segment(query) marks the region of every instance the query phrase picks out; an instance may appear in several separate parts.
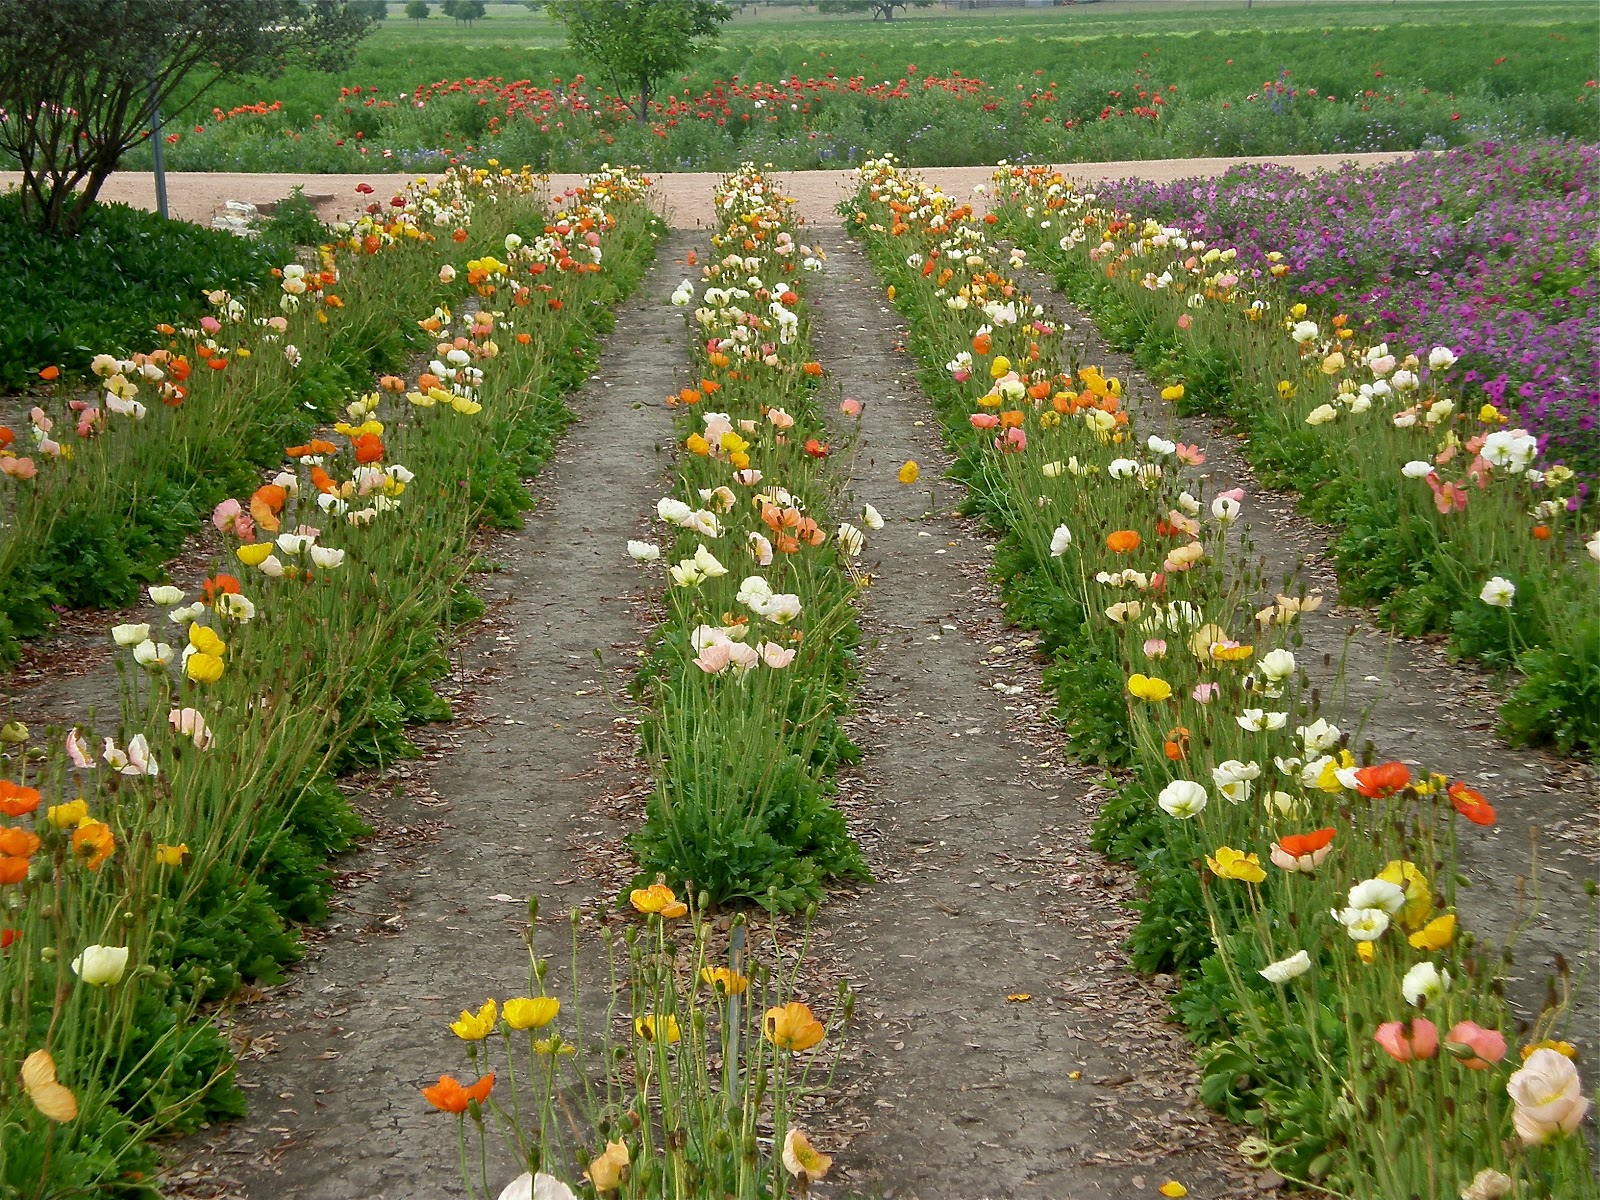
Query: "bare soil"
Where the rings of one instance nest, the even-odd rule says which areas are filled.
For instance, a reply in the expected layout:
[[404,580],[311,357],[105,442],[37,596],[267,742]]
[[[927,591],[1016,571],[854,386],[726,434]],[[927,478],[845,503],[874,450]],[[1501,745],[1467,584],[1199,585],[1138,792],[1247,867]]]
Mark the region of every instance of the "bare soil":
[[[853,731],[865,757],[843,781],[842,802],[878,883],[840,892],[823,910],[806,985],[820,998],[843,976],[860,990],[856,1029],[835,1090],[806,1120],[838,1163],[821,1195],[937,1200],[1151,1196],[1174,1177],[1198,1200],[1245,1195],[1280,1181],[1243,1170],[1231,1149],[1242,1136],[1196,1105],[1193,1055],[1165,1014],[1166,979],[1134,976],[1121,951],[1133,884],[1086,846],[1099,792],[1053,724],[1030,638],[1005,625],[989,575],[992,551],[982,530],[954,516],[961,490],[939,476],[949,460],[902,343],[904,329],[832,212],[843,184],[812,172],[789,182],[831,259],[815,290],[816,351],[837,385],[866,404],[850,466],[852,488],[888,521],[869,542],[876,579],[864,602],[865,661]],[[463,1064],[446,1025],[462,1006],[525,989],[521,897],[538,894],[548,915],[613,897],[631,872],[625,841],[648,793],[624,688],[649,629],[656,588],[622,553],[666,485],[673,429],[661,398],[685,382],[682,316],[666,302],[709,220],[710,176],[667,182],[676,228],[638,295],[624,306],[596,371],[571,404],[579,418],[532,489],[539,502],[524,530],[487,541],[482,556],[499,567],[479,580],[490,611],[454,650],[456,721],[420,732],[425,757],[350,783],[378,833],[341,864],[334,917],[286,984],[244,995],[229,1017],[252,1113],[178,1147],[167,1190],[199,1200],[393,1200],[459,1194],[453,1121],[428,1109],[416,1089]],[[1491,687],[1426,644],[1391,645],[1361,614],[1336,607],[1333,577],[1317,554],[1327,535],[1294,515],[1292,498],[1257,492],[1225,429],[1188,420],[1183,437],[1206,444],[1214,485],[1250,488],[1243,529],[1277,574],[1299,569],[1331,602],[1306,628],[1305,664],[1340,653],[1354,627],[1341,724],[1363,726],[1381,752],[1478,781],[1502,813],[1500,827],[1464,837],[1470,925],[1498,938],[1520,919],[1530,828],[1540,829],[1540,901],[1519,955],[1512,998],[1527,1011],[1557,948],[1577,964],[1587,922],[1581,894],[1600,847],[1593,778],[1567,761],[1494,742]],[[104,616],[46,647],[5,689],[35,719],[63,719],[110,695],[109,668],[91,650]],[[1148,380],[1057,299],[1087,347],[1149,409],[1161,404]],[[1592,975],[1574,1031],[1580,1041],[1597,1027]],[[903,488],[894,473],[912,457],[923,465],[922,483]],[[1191,174],[1194,163],[1145,165]]]

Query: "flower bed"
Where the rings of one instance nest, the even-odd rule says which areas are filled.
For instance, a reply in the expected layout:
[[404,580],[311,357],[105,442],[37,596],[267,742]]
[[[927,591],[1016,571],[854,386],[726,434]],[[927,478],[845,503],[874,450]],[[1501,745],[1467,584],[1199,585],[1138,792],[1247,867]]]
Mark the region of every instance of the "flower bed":
[[42,733],[6,726],[0,810],[0,1189],[22,1195],[94,1194],[138,1185],[154,1165],[148,1138],[242,1111],[226,1044],[204,1007],[251,978],[270,979],[299,953],[291,922],[320,918],[329,892],[325,858],[351,844],[361,825],[332,779],[336,771],[408,754],[404,724],[449,714],[428,685],[443,669],[438,632],[475,603],[460,587],[480,522],[516,519],[504,498],[519,473],[536,467],[565,418],[559,394],[580,381],[611,302],[633,285],[651,254],[655,228],[636,178],[611,172],[580,193],[569,211],[550,221],[526,177],[463,178],[460,193],[510,227],[498,255],[463,261],[477,298],[458,313],[430,301],[457,294],[425,263],[437,296],[411,313],[436,341],[437,360],[410,382],[396,377],[345,405],[339,424],[281,452],[279,473],[214,512],[234,550],[205,580],[150,589],[151,617],[110,631],[128,659],[120,723]]
[[1600,326],[1600,267],[1588,234],[1600,220],[1600,196],[1594,188],[1600,148],[1580,143],[1490,143],[1365,169],[1350,168],[1308,176],[1268,164],[1236,168],[1211,181],[1185,180],[1160,185],[1128,180],[1097,186],[1099,204],[1182,228],[1189,238],[1239,249],[1233,268],[1246,280],[1263,280],[1279,265],[1283,287],[1324,318],[1344,312],[1364,340],[1388,340],[1401,355],[1450,346],[1457,360],[1434,381],[1477,402],[1487,401],[1538,436],[1541,464],[1564,464],[1591,481],[1600,473],[1600,390],[1592,367]]
[[699,295],[687,280],[673,301],[691,307],[692,365],[698,382],[672,398],[682,445],[676,482],[655,513],[670,540],[629,546],[636,557],[669,564],[668,614],[640,683],[655,712],[643,731],[644,746],[656,769],[657,789],[635,847],[645,873],[692,881],[715,902],[738,898],[789,911],[820,900],[827,879],[867,877],[865,863],[831,801],[833,769],[858,753],[839,723],[847,710],[859,639],[853,602],[861,577],[853,566],[865,539],[855,514],[842,522],[840,483],[821,413],[822,366],[813,359],[803,298],[804,275],[823,266],[799,238],[791,208],[759,171],[747,166],[721,183],[715,201],[723,223]]
[[0,663],[15,657],[18,639],[43,633],[54,621],[54,607],[115,607],[129,604],[215,503],[333,414],[346,392],[366,386],[375,371],[394,371],[427,335],[414,323],[416,311],[467,293],[466,278],[447,285],[437,277],[441,264],[464,249],[489,249],[507,231],[491,208],[473,230],[469,172],[449,175],[436,189],[413,189],[336,232],[310,265],[293,261],[273,270],[269,293],[241,298],[221,289],[209,293],[209,312],[191,325],[158,327],[159,342],[138,353],[99,353],[92,361],[92,392],[50,369],[57,382],[35,396],[18,429],[0,428],[0,520],[7,532],[0,554]]
[[[1501,210],[1517,188],[1554,195],[1545,208],[1577,215],[1592,204],[1570,173],[1589,152],[1550,147],[1500,155],[1510,161],[1478,189],[1505,178],[1505,197],[1473,217],[1471,188],[1463,181],[1429,226],[1411,234],[1417,257],[1459,282],[1468,333],[1455,337],[1437,327],[1438,311],[1419,301],[1419,322],[1396,331],[1362,297],[1433,287],[1415,271],[1376,265],[1376,247],[1397,233],[1357,235],[1355,218],[1281,243],[1211,241],[1221,225],[1238,226],[1243,217],[1208,217],[1205,236],[1108,207],[1043,169],[1008,168],[996,177],[1004,225],[1117,342],[1131,347],[1185,405],[1227,412],[1248,427],[1247,451],[1265,483],[1298,489],[1311,516],[1335,526],[1332,551],[1346,599],[1377,605],[1381,616],[1407,634],[1449,631],[1454,650],[1521,673],[1502,714],[1502,730],[1514,740],[1550,740],[1566,752],[1600,747],[1600,621],[1591,602],[1598,556],[1588,477],[1592,416],[1557,422],[1539,404],[1516,410],[1496,383],[1520,368],[1473,333],[1489,309],[1470,297],[1489,278],[1564,266],[1562,296],[1526,299],[1522,317],[1554,313],[1563,327],[1595,330],[1594,276],[1560,233],[1567,218],[1528,222],[1527,244],[1507,264],[1481,250],[1507,244]],[[1377,171],[1375,192],[1415,195],[1418,174],[1460,176],[1486,155],[1461,153]],[[1338,173],[1277,194],[1282,211],[1344,209],[1359,182]],[[1580,405],[1599,397],[1576,363],[1551,351],[1549,378],[1528,382]],[[1233,211],[1258,213],[1268,201],[1241,183]],[[1315,305],[1301,298],[1308,287],[1328,289]],[[1439,342],[1400,342],[1398,338],[1439,334]],[[1305,283],[1305,273],[1324,274],[1333,282]]]
[[881,161],[863,168],[858,195],[841,206],[911,327],[910,345],[977,507],[1000,535],[997,570],[1012,619],[1038,628],[1056,663],[1049,673],[1077,756],[1132,768],[1096,821],[1097,844],[1138,867],[1147,891],[1131,948],[1138,966],[1179,976],[1174,1008],[1202,1047],[1203,1099],[1256,1129],[1244,1152],[1289,1178],[1357,1198],[1494,1193],[1594,1196],[1585,1140],[1572,1135],[1589,1107],[1558,1033],[1563,1006],[1556,1002],[1525,1037],[1520,1070],[1510,1046],[1510,1018],[1496,985],[1501,962],[1462,929],[1471,920],[1456,878],[1454,842],[1495,821],[1491,800],[1466,781],[1372,760],[1324,717],[1295,652],[1297,622],[1321,597],[1274,594],[1230,530],[1249,498],[1237,490],[1209,496],[1185,467],[1203,463],[1205,451],[1140,429],[1116,379],[1078,362],[1011,273],[1027,254],[1005,250],[970,208]]

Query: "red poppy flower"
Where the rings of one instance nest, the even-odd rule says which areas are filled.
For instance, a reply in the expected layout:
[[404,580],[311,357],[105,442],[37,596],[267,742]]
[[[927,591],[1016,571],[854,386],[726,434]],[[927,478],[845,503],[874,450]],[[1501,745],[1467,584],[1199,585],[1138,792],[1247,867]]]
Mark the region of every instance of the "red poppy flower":
[[827,458],[830,452],[829,447],[816,439],[809,439],[805,444],[805,450],[808,455],[814,458]]
[[1411,781],[1410,770],[1403,764],[1396,761],[1359,769],[1356,773],[1357,791],[1367,798],[1385,798],[1407,787]]
[[1481,826],[1492,826],[1496,821],[1496,811],[1480,792],[1459,781],[1449,785],[1448,795],[1455,809],[1470,821]]

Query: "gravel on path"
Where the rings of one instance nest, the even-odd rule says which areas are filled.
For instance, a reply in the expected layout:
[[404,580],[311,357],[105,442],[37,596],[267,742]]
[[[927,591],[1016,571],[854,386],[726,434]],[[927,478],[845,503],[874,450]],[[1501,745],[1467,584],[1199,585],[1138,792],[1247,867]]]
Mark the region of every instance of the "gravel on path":
[[[1206,1200],[1252,1192],[1231,1149],[1240,1136],[1199,1106],[1191,1049],[1166,1018],[1163,982],[1134,976],[1119,945],[1130,928],[1131,879],[1088,849],[1092,773],[1069,769],[1028,638],[1004,623],[991,581],[992,549],[980,527],[953,515],[963,489],[940,478],[950,459],[901,343],[904,333],[858,245],[832,232],[820,238],[830,256],[813,305],[814,344],[833,381],[865,404],[850,483],[888,522],[868,542],[876,578],[864,611],[864,672],[852,734],[865,746],[861,775],[846,786],[852,812],[862,823],[878,884],[859,896],[829,904],[820,921],[821,952],[841,966],[859,992],[857,1042],[864,1055],[844,1079],[860,1131],[839,1158],[851,1186],[898,1200],[1082,1200],[1150,1194],[1171,1178]],[[922,464],[922,482],[902,487],[895,475],[907,458]]]
[[1243,514],[1230,535],[1262,562],[1268,585],[1293,595],[1297,579],[1324,597],[1322,609],[1302,616],[1299,627],[1305,640],[1295,656],[1320,692],[1324,716],[1352,735],[1352,748],[1372,741],[1379,760],[1400,759],[1417,772],[1444,772],[1485,792],[1497,810],[1498,822],[1488,830],[1459,821],[1457,869],[1472,881],[1460,894],[1463,926],[1500,947],[1514,942],[1515,964],[1508,974],[1506,995],[1521,1023],[1537,1017],[1562,956],[1573,971],[1572,1008],[1565,1036],[1589,1054],[1600,1053],[1600,962],[1594,954],[1590,889],[1600,881],[1600,771],[1540,749],[1511,747],[1494,735],[1499,697],[1491,676],[1471,664],[1450,661],[1441,640],[1398,639],[1374,623],[1370,610],[1338,604],[1338,578],[1325,550],[1333,532],[1300,516],[1295,495],[1259,486],[1230,423],[1206,416],[1179,418],[1132,356],[1109,348],[1090,315],[1066,301],[1043,276],[1028,272],[1034,298],[1071,327],[1082,358],[1119,377],[1146,430],[1199,445],[1208,458],[1199,472],[1210,495],[1238,486],[1247,491]]
[[499,565],[478,590],[490,607],[476,634],[458,649],[460,673],[473,682],[469,717],[435,729],[429,761],[390,774],[385,794],[371,796],[378,835],[338,866],[343,885],[319,947],[285,983],[240,1012],[241,1081],[251,1098],[250,1116],[192,1143],[179,1175],[188,1195],[262,1200],[396,1200],[465,1194],[457,1172],[456,1121],[429,1108],[417,1090],[445,1072],[471,1076],[448,1026],[460,1009],[528,992],[524,897],[540,896],[546,937],[554,924],[558,965],[566,911],[617,891],[612,864],[627,865],[614,803],[640,787],[624,690],[636,667],[640,630],[632,612],[642,577],[620,547],[660,493],[672,425],[661,398],[683,384],[682,315],[664,301],[680,279],[689,235],[666,238],[640,291],[622,306],[596,372],[570,403],[577,417],[533,487],[539,502],[523,530],[486,543],[481,555]]

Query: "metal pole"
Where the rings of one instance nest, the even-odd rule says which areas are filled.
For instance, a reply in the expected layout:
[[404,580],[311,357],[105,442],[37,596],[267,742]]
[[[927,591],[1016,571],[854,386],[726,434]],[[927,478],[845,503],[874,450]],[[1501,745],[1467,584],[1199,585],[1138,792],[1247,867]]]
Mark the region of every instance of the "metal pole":
[[[729,1097],[735,1104],[739,1103],[738,1063],[740,1022],[740,996],[729,992],[728,1023],[725,1035],[724,1072]],[[736,974],[745,973],[744,954],[746,939],[746,926],[741,922],[733,927],[730,941],[729,960],[730,969]]]
[[162,218],[169,218],[164,157],[164,145],[162,136],[155,74],[152,67],[149,77],[148,90],[150,109],[150,133],[153,151],[154,180],[157,210]]

